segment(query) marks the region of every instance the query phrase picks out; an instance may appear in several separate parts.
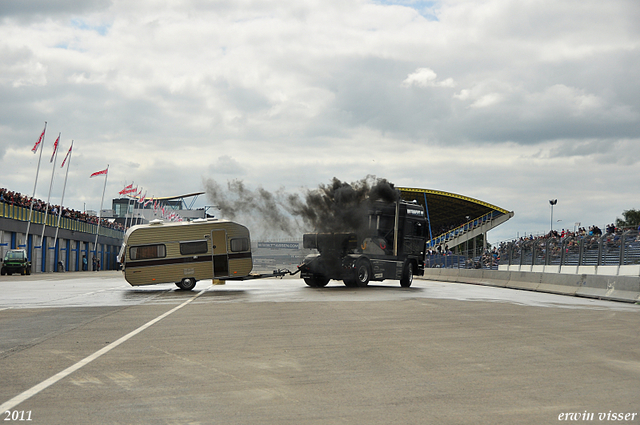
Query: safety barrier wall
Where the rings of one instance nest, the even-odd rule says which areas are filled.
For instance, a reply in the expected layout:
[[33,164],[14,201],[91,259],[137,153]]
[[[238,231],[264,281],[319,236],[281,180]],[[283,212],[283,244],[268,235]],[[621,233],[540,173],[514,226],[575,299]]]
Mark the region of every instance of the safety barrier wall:
[[573,274],[551,273],[524,271],[479,270],[443,268],[425,269],[424,278],[432,280],[483,285],[558,294],[600,299],[640,303],[640,277],[622,276],[607,276],[591,274]]

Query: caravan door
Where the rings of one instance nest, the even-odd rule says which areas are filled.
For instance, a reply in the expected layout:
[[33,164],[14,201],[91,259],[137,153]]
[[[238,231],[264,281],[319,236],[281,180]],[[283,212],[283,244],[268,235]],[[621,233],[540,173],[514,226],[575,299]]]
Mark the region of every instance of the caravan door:
[[229,268],[227,246],[227,236],[225,230],[212,230],[211,235],[213,258],[213,278],[222,277],[229,277]]

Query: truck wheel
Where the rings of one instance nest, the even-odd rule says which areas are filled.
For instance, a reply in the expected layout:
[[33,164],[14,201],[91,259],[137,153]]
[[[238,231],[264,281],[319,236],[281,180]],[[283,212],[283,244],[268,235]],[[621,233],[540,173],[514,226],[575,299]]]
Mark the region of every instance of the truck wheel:
[[320,275],[312,275],[314,276],[308,278],[304,278],[305,283],[309,286],[312,287],[323,287],[327,285],[330,279]]
[[413,263],[409,261],[405,265],[400,283],[401,287],[410,287],[412,283],[413,279]]
[[6,272],[5,268],[1,268],[0,275],[5,275],[6,273]]
[[361,259],[356,264],[355,274],[356,279],[355,282],[356,286],[360,287],[364,287],[368,285],[370,279],[371,273],[371,268],[369,262]]
[[196,280],[193,278],[186,278],[175,284],[181,289],[184,290],[192,290],[196,285]]

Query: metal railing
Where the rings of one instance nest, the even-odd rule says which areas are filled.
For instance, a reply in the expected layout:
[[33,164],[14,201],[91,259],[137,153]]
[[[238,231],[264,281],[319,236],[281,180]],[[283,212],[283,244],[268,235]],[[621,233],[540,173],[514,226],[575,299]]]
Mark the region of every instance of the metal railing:
[[444,244],[453,239],[477,228],[503,214],[502,212],[496,211],[494,210],[482,216],[463,224],[440,235],[427,242],[427,246],[431,247]]
[[492,269],[496,270],[502,265],[541,266],[607,266],[640,265],[640,233],[636,230],[627,230],[614,233],[599,235],[568,236],[563,238],[551,237],[540,237],[533,239],[522,239],[502,244],[498,247],[484,251],[480,249],[458,250],[454,253],[444,254],[434,254],[426,256],[426,267],[464,268],[475,269]]
[[[4,202],[0,202],[0,217],[27,222],[29,219],[29,208],[16,205],[12,205]],[[66,217],[61,217],[60,224],[60,229],[95,234],[97,225],[79,220]],[[102,236],[117,238],[121,239],[124,235],[124,231],[100,226],[100,230],[99,234]],[[45,212],[33,211],[32,215],[31,222],[35,224],[43,224],[45,219]],[[56,227],[58,218],[57,214],[47,214],[47,220],[46,225],[52,227]]]
[[515,241],[502,245],[499,250],[499,265],[540,265],[583,266],[626,265],[640,264],[640,235],[637,230],[627,230],[619,232],[600,235],[571,236],[563,238],[552,237]]

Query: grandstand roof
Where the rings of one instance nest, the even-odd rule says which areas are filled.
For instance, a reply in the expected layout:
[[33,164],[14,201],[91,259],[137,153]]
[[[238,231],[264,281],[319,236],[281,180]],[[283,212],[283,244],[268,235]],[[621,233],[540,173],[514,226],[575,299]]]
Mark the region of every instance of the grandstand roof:
[[436,190],[415,188],[395,187],[400,191],[402,199],[406,201],[415,201],[424,207],[425,205],[425,199],[432,230],[436,233],[440,228],[447,227],[452,224],[460,224],[480,217],[493,211],[496,211],[503,214],[509,214],[509,211],[486,202],[462,195]]
[[160,201],[166,201],[180,199],[192,197],[201,195],[205,193],[206,192],[194,192],[196,193],[192,193],[181,195],[172,196],[160,197],[153,197],[153,199]]

